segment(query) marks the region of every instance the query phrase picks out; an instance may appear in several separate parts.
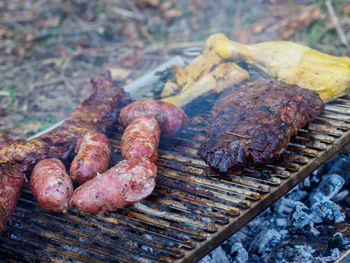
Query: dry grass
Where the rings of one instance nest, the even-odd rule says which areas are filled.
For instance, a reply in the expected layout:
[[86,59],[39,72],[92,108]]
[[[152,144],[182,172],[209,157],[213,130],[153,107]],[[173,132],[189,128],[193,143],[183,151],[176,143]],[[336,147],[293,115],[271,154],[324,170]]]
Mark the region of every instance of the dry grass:
[[[0,2],[0,140],[27,137],[49,126],[68,115],[71,110],[90,93],[89,78],[107,67],[117,68],[115,80],[122,85],[132,81],[146,71],[179,52],[185,47],[196,45],[198,41],[204,41],[211,33],[224,32],[232,39],[247,43],[276,39],[287,39],[307,44],[322,51],[338,55],[349,55],[346,44],[349,39],[350,17],[350,5],[347,0],[333,1],[334,13],[330,15],[329,8],[322,1],[308,0],[293,1],[289,0],[263,0],[259,1],[245,0],[193,0],[189,1],[161,0],[136,0],[132,1],[110,0],[93,1],[81,0],[38,0],[6,0]],[[339,34],[339,28],[344,32]]]

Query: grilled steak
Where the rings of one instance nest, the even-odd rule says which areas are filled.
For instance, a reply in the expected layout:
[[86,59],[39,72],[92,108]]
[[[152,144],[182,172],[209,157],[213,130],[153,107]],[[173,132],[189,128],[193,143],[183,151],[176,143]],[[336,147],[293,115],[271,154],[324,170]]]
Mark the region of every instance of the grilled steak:
[[[93,77],[92,82],[94,89],[92,95],[80,104],[59,127],[44,135],[29,141],[23,140],[11,140],[0,143],[0,213],[0,234],[6,222],[15,205],[24,181],[22,173],[29,173],[35,164],[41,160],[47,158],[57,158],[64,161],[69,160],[74,150],[77,139],[83,134],[89,131],[96,131],[106,133],[118,119],[119,113],[121,108],[130,102],[129,96],[121,87],[117,87],[113,84],[109,71],[103,76]],[[14,165],[16,166],[16,171],[11,168]],[[17,178],[21,179],[15,180]]]
[[274,80],[257,80],[226,91],[218,98],[212,110],[213,119],[207,131],[205,140],[201,146],[198,153],[212,168],[217,169],[221,172],[226,172],[232,168],[241,168],[248,165],[259,166],[269,163],[280,157],[288,145],[291,136],[295,135],[299,129],[315,118],[322,111],[324,104],[316,92],[304,89],[297,86],[288,84]]

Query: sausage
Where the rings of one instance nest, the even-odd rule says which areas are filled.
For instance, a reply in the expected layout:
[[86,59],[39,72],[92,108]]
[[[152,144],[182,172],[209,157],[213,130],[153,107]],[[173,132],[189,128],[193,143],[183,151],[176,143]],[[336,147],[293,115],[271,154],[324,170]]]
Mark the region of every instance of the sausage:
[[21,173],[30,174],[32,170],[33,165],[46,158],[55,157],[64,160],[68,160],[74,151],[75,143],[80,135],[92,130],[96,130],[105,133],[111,130],[118,118],[121,108],[131,102],[129,94],[124,91],[122,87],[115,86],[108,71],[101,76],[97,76],[92,79],[93,88],[93,93],[77,107],[61,125],[53,130],[37,138],[30,140],[10,140],[0,143],[0,232],[8,219],[10,212],[14,210],[16,204],[22,188],[21,186],[23,178],[15,180],[7,175],[12,165],[17,165]]
[[0,234],[4,231],[5,225],[14,209],[16,205],[20,195],[20,193],[25,181],[24,175],[17,165],[6,164],[4,165],[0,165]]
[[70,202],[70,206],[76,206],[81,211],[90,214],[98,214],[107,211],[112,211],[131,203],[139,201],[151,194],[155,186],[155,180],[157,169],[156,165],[149,160],[144,158],[134,158],[122,161],[102,174],[98,174],[95,178],[85,183],[76,189]]
[[152,116],[140,116],[136,118],[128,125],[123,134],[120,145],[121,149],[121,154],[124,159],[130,159],[136,157],[143,157],[148,159],[153,162],[155,162],[157,157],[157,150],[160,138],[160,127],[158,121]]
[[76,149],[77,154],[71,164],[70,169],[70,175],[73,181],[79,185],[95,177],[97,173],[101,173],[107,170],[109,165],[109,161],[111,153],[111,144],[108,138],[104,134],[97,132],[88,132],[83,136],[79,138],[77,142]]
[[119,116],[119,120],[125,129],[135,118],[139,116],[150,115],[155,117],[158,121],[160,125],[162,136],[165,135],[173,136],[180,132],[187,125],[189,121],[187,116],[183,110],[171,104],[164,102],[150,99],[144,100],[136,101],[124,107],[121,111]]
[[55,212],[66,212],[68,204],[73,192],[73,187],[71,179],[67,173],[64,164],[60,160],[53,158],[49,158],[40,161],[34,168],[31,175],[31,179],[30,183],[32,192],[35,198],[42,207],[47,210]]

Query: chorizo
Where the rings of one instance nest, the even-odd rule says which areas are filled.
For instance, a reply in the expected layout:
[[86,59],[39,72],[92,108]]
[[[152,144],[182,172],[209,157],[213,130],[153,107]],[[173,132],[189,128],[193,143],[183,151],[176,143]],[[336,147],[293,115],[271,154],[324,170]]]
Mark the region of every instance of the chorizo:
[[121,154],[124,159],[130,159],[136,157],[143,157],[155,162],[157,157],[157,150],[160,138],[160,129],[158,121],[152,116],[140,116],[136,118],[128,125],[123,134],[120,145],[121,149]]
[[165,102],[149,99],[143,100],[136,101],[124,107],[121,111],[119,117],[120,122],[123,126],[125,128],[138,116],[150,115],[155,117],[158,121],[161,129],[162,135],[166,135],[173,136],[180,132],[187,125],[189,121],[187,116],[182,109],[179,108],[174,105]]
[[18,165],[13,165],[9,164],[1,165],[0,163],[0,234],[4,231],[5,225],[8,220],[18,201],[21,190],[25,182],[25,177]]
[[76,149],[77,154],[71,164],[70,169],[70,175],[72,179],[76,184],[80,185],[96,176],[97,173],[102,173],[108,169],[111,152],[111,144],[108,138],[104,134],[97,132],[88,132],[83,136],[79,138],[77,142]]
[[37,163],[32,172],[30,184],[32,192],[35,198],[42,207],[47,210],[55,212],[66,212],[67,206],[68,208],[68,203],[73,193],[73,187],[71,179],[67,173],[65,166],[60,160],[53,158],[49,158],[39,161],[41,162]]
[[157,169],[156,165],[149,160],[144,158],[133,158],[131,159],[122,161],[102,174],[98,174],[96,177],[80,186],[76,189],[70,202],[70,206],[76,206],[81,211],[90,214],[98,214],[107,211],[112,211],[131,203],[139,201],[151,194],[154,189]]

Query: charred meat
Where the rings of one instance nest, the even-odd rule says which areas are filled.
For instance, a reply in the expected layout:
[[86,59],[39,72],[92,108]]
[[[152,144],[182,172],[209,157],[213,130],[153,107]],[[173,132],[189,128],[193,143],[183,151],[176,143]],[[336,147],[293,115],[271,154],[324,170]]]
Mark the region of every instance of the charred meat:
[[63,160],[69,159],[74,151],[76,141],[79,137],[88,132],[95,131],[106,133],[117,120],[119,116],[120,109],[130,102],[130,98],[121,87],[115,87],[108,72],[106,75],[94,77],[92,81],[94,88],[93,94],[79,105],[60,126],[48,133],[39,137],[29,141],[23,140],[10,140],[1,145],[0,150],[0,163],[21,163],[34,166],[41,159],[53,157]]
[[288,145],[291,136],[295,135],[299,129],[314,119],[322,111],[324,104],[316,92],[304,89],[297,86],[288,84],[274,80],[259,80],[226,90],[216,102],[212,110],[213,119],[207,131],[205,140],[201,146],[198,153],[211,167],[225,173],[232,168],[240,168],[248,165],[259,166],[270,163],[280,157]]
[[25,178],[19,166],[20,165],[10,165],[6,164],[4,165],[0,165],[0,234],[4,230],[6,222],[7,222],[16,205],[20,195],[21,190],[25,182]]

